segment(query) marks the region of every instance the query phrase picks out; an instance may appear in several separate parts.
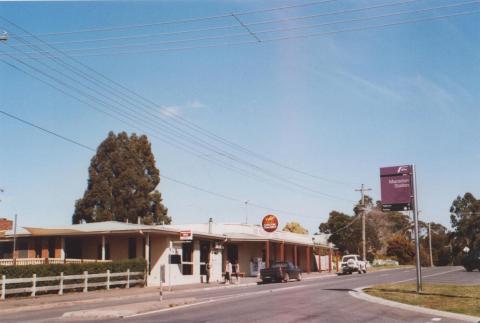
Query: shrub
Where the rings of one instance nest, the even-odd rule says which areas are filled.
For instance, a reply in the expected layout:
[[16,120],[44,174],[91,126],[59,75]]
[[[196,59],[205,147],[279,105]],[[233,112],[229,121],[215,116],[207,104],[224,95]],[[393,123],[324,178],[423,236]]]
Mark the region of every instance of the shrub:
[[[5,275],[7,279],[18,278],[31,278],[35,273],[37,277],[60,276],[62,271],[65,276],[72,275],[81,275],[86,271],[90,274],[97,274],[106,273],[108,269],[112,273],[125,272],[129,269],[132,272],[142,272],[142,275],[133,277],[132,279],[145,279],[146,261],[143,259],[133,259],[131,260],[124,260],[109,262],[88,263],[70,264],[47,264],[33,265],[11,266],[0,266],[0,276]],[[33,284],[29,283],[24,283],[8,284],[7,289],[24,288],[29,288]],[[59,285],[58,279],[53,281],[37,282],[37,286],[42,286]],[[105,282],[106,278],[98,277],[100,278],[89,278],[89,283]],[[79,284],[83,282],[83,278],[78,280],[68,280],[64,284]],[[125,277],[112,277],[110,281],[116,281],[125,280]],[[89,290],[105,287],[89,287]]]
[[58,276],[62,272],[66,275],[74,275],[83,274],[84,270],[90,273],[105,273],[108,269],[112,272],[125,272],[128,268],[132,272],[145,272],[146,268],[146,261],[143,259],[132,259],[130,260],[124,260],[108,262],[89,263],[69,264],[45,264],[35,265],[13,266],[0,266],[0,276],[4,274],[8,278],[24,278],[31,277],[35,273],[37,277]]

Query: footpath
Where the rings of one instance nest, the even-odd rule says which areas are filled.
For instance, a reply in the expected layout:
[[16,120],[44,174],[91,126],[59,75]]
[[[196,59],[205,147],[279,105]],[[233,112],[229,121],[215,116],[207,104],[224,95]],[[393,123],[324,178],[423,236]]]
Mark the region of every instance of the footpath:
[[[103,319],[125,317],[155,310],[165,310],[197,302],[196,298],[188,296],[188,292],[244,287],[257,285],[260,281],[255,277],[244,277],[238,282],[227,284],[222,282],[202,283],[172,286],[156,287],[137,287],[90,291],[86,293],[80,292],[73,292],[62,295],[50,294],[41,295],[34,297],[8,298],[0,303],[0,315],[30,311],[48,310],[55,308],[65,308],[72,307],[72,311],[64,313],[63,317],[77,319]],[[327,278],[336,275],[333,273],[303,273],[303,280]],[[146,301],[137,302],[140,298]],[[163,297],[160,302],[160,293]]]

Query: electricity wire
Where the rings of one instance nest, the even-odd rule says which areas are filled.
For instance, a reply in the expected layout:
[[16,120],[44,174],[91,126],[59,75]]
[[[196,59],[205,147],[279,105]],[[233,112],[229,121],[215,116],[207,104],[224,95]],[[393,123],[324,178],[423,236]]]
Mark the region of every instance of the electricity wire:
[[[10,118],[37,129],[48,134],[56,137],[70,143],[93,152],[96,152],[96,149],[80,142],[48,129],[2,110],[0,110],[0,113]],[[238,199],[221,193],[216,192],[191,184],[166,175],[160,174],[160,178],[165,179],[190,188],[218,197],[231,201],[241,203],[243,204],[245,200]],[[299,214],[295,212],[287,211],[258,204],[249,202],[249,205],[261,209],[279,212],[284,214],[317,219],[317,217],[307,216]]]

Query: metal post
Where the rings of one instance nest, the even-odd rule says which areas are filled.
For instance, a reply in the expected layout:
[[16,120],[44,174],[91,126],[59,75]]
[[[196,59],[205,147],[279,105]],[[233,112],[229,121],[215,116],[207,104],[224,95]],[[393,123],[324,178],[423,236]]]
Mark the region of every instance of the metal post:
[[432,246],[431,229],[431,224],[429,221],[428,226],[429,243],[430,262],[430,267],[434,267],[433,260]]
[[422,288],[421,268],[420,253],[419,233],[418,216],[418,208],[417,191],[416,174],[416,170],[415,165],[412,165],[413,176],[414,192],[413,200],[414,206],[413,211],[414,221],[415,239],[416,261],[416,289],[417,293],[421,292]]
[[127,279],[126,288],[130,288],[130,269],[127,269]]
[[14,217],[14,232],[13,247],[13,251],[12,256],[13,260],[13,264],[16,265],[16,241],[17,223],[17,214],[15,214]]

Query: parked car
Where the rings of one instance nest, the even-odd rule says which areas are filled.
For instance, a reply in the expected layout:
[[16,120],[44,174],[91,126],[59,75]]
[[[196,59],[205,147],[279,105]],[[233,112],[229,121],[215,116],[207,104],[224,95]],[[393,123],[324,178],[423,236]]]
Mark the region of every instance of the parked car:
[[462,260],[462,264],[466,270],[466,271],[470,272],[474,270],[474,269],[478,269],[480,272],[480,249],[478,250],[470,250],[470,251]]
[[290,262],[276,262],[271,265],[270,268],[261,269],[260,273],[260,277],[263,282],[287,282],[291,279],[295,279],[299,281],[302,280],[302,270]]
[[345,255],[342,257],[341,266],[341,270],[338,275],[345,274],[351,274],[354,272],[358,272],[360,275],[363,271],[363,273],[367,273],[367,265],[366,261],[363,261],[359,255]]

